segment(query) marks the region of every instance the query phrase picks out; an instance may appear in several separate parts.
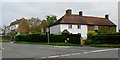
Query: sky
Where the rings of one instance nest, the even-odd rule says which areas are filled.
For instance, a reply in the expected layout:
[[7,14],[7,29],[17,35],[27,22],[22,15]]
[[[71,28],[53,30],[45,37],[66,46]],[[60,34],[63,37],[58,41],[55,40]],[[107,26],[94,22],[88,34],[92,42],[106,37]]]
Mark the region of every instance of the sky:
[[2,0],[2,3],[0,3],[0,13],[3,13],[1,14],[0,15],[0,19],[2,23],[1,25],[0,23],[0,27],[4,26],[2,25],[7,25],[7,27],[10,23],[11,22],[16,21],[14,20],[19,19],[23,17],[24,17],[28,19],[32,17],[40,18],[41,20],[46,19],[44,18],[48,15],[56,15],[58,19],[64,15],[65,14],[65,10],[70,9],[72,9],[72,13],[74,14],[78,14],[79,11],[83,11],[83,15],[88,16],[103,17],[103,19],[105,14],[109,14],[110,17],[109,17],[111,21],[115,23],[117,26],[118,24],[118,2],[119,0],[92,0],[80,0],[82,1],[76,0],[70,0],[72,1],[66,0],[45,0],[41,1],[35,0]]

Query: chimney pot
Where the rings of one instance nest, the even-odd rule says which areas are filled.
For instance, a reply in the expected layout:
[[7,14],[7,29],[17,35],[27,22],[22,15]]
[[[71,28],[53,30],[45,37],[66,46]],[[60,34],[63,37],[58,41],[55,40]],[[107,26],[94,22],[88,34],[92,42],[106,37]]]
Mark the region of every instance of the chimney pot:
[[79,16],[83,16],[83,12],[81,10],[79,13]]
[[72,14],[72,10],[71,9],[67,9],[69,10],[66,10],[66,15],[70,16]]
[[106,19],[109,19],[109,15],[107,13],[105,16]]

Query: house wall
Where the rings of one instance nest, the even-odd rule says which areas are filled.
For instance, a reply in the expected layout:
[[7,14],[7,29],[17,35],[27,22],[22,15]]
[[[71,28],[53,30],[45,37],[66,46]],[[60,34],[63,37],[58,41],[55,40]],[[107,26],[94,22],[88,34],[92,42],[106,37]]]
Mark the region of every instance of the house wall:
[[56,25],[51,27],[50,28],[50,34],[60,34],[61,30],[60,32],[60,25]]
[[11,31],[12,30],[16,30],[18,26],[18,24],[10,26]]
[[116,31],[116,27],[114,26],[108,27],[110,26],[99,26],[98,28],[98,32],[103,33],[115,33]]
[[[98,26],[98,32],[101,33],[115,33],[116,31],[116,27],[114,26]],[[94,31],[94,26],[88,26],[88,31]]]
[[94,31],[94,26],[88,26],[88,31]]
[[72,29],[68,28],[68,24],[60,24],[60,30],[61,32],[65,30],[66,28],[70,33],[75,34],[81,33],[81,37],[82,35],[83,39],[86,39],[87,37],[87,25],[81,25],[81,28],[79,29],[78,30],[77,25],[72,25]]

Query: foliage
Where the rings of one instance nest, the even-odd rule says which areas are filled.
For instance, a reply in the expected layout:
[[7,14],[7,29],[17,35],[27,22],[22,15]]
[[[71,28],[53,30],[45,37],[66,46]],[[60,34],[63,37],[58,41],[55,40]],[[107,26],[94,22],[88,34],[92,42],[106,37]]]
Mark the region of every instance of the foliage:
[[92,41],[93,40],[87,40],[89,39],[85,40],[85,45],[88,45],[93,44]]
[[46,33],[46,29],[49,25],[49,23],[45,20],[44,19],[41,23],[42,29],[43,31],[41,32]]
[[3,25],[3,30],[2,28],[3,32],[3,35],[5,35],[7,26],[5,25]]
[[[55,42],[66,42],[64,41],[68,39],[66,38],[69,38],[68,43],[80,44],[80,35],[72,35],[74,34],[66,35],[53,35],[53,34],[49,36],[49,39],[50,43]],[[35,42],[47,42],[47,38],[48,38],[46,34],[32,34],[30,35],[22,36],[18,35],[17,37],[17,41],[22,41]]]
[[32,18],[30,19],[29,20],[29,31],[32,33],[40,33],[42,28],[41,24],[41,20],[38,18]]
[[21,29],[20,32],[28,33],[29,31],[29,21],[27,19],[23,18],[20,19],[19,28]]
[[46,19],[49,24],[50,25],[54,23],[57,19],[55,15],[50,15],[46,16]]
[[99,33],[103,33],[105,34],[108,33],[106,34],[115,33],[116,32],[116,28],[113,26],[99,26],[99,30],[98,31]]
[[110,43],[115,44],[120,44],[120,39],[119,41],[120,37],[120,34],[98,34],[97,36],[93,36],[91,39],[92,41],[91,42],[95,44],[107,44],[105,43],[112,44]]
[[91,36],[96,36],[98,34],[94,31],[89,31],[87,34],[88,39],[91,39],[93,37]]

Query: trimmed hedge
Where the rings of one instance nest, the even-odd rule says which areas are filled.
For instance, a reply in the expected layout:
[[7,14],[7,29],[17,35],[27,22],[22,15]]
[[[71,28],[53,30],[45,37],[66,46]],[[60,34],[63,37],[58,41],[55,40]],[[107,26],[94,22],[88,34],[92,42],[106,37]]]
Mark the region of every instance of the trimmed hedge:
[[[51,34],[50,36],[49,34],[49,42],[65,42],[66,39],[69,43],[80,44],[80,35],[76,34],[62,35],[55,35]],[[47,40],[48,36],[45,34],[34,34],[30,35],[22,36],[20,35],[16,36],[16,40],[18,41],[22,41],[35,42],[47,42]],[[70,40],[67,40],[68,39]]]
[[96,36],[93,36],[91,40],[92,40],[92,43],[99,44],[107,44],[105,43],[112,44],[120,44],[120,34],[100,34]]

